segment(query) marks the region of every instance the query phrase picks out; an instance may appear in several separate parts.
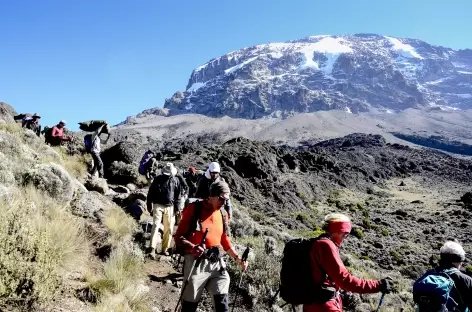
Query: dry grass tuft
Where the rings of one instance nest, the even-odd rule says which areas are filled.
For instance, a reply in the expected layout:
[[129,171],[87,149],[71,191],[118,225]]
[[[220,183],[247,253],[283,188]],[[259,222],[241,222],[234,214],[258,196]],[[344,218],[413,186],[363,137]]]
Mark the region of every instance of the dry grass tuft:
[[58,294],[62,281],[61,276],[67,272],[75,272],[85,267],[89,256],[88,244],[84,234],[82,224],[66,211],[56,202],[32,189],[27,189],[13,195],[10,199],[0,201],[0,248],[0,297],[2,302],[17,301],[30,305],[35,302],[44,302],[54,299]]
[[134,219],[130,216],[125,213],[121,208],[117,207],[110,207],[105,213],[103,222],[106,227],[109,231],[109,236],[108,240],[111,245],[117,245],[121,242],[130,240],[137,229],[137,225]]

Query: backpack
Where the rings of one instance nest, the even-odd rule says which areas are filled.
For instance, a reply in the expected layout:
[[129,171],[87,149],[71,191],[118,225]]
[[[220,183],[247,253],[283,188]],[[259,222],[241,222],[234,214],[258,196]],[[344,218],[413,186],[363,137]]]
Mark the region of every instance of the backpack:
[[314,242],[321,239],[329,239],[323,235],[316,238],[308,239],[300,238],[294,239],[286,243],[283,251],[282,266],[280,274],[280,285],[279,289],[281,298],[287,303],[292,305],[309,304],[316,302],[325,302],[332,298],[335,292],[334,289],[324,287],[315,281],[312,275],[311,251]]
[[45,126],[44,130],[43,131],[45,139],[45,143],[47,144],[51,144],[52,142],[52,132],[53,128],[51,127]]
[[458,303],[454,301],[450,295],[451,290],[455,287],[454,282],[450,276],[450,274],[459,271],[455,268],[444,270],[433,269],[427,272],[413,284],[413,298],[418,307],[418,312],[437,312],[458,311]]
[[[95,131],[102,126],[107,123],[105,120],[89,120],[91,121],[81,122],[79,124],[79,129],[86,132],[93,132]],[[103,133],[108,133],[108,127],[104,127]]]
[[84,144],[86,152],[89,152],[89,154],[92,150],[93,145],[92,134],[88,134],[84,136]]
[[146,152],[145,152],[140,162],[139,169],[138,167],[139,174],[144,175],[145,175],[148,168],[147,169],[150,159],[151,159],[150,154],[153,152],[148,151]]
[[[194,205],[194,213],[192,217],[188,231],[185,233],[184,237],[187,239],[192,233],[193,232],[197,230],[199,231],[203,230],[200,220],[200,217],[203,206],[203,201],[201,200],[195,200],[197,201],[193,201]],[[220,210],[223,221],[223,232],[228,234],[228,225],[226,219],[225,211],[222,207]],[[176,244],[176,250],[178,254],[184,255],[184,251],[180,248],[179,244]],[[186,206],[184,209],[188,206],[186,204]]]

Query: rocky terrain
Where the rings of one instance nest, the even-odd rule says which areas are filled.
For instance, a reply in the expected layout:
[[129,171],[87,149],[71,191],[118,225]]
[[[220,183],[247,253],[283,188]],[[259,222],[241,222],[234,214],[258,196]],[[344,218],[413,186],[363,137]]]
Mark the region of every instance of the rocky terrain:
[[[38,234],[24,246],[40,246],[35,266],[31,265],[31,254],[35,249],[25,247],[22,252],[0,256],[0,270],[7,268],[0,282],[0,310],[12,311],[173,311],[181,284],[181,274],[175,270],[176,261],[166,257],[159,261],[143,260],[142,253],[149,216],[144,214],[139,225],[126,215],[128,205],[146,199],[147,189],[141,176],[137,174],[138,163],[144,151],[150,148],[157,151],[160,164],[171,161],[181,170],[193,166],[204,169],[210,161],[219,161],[222,166],[222,174],[230,184],[235,208],[234,219],[231,224],[232,238],[240,251],[246,246],[253,246],[250,268],[244,279],[236,311],[281,311],[270,299],[277,290],[281,251],[285,242],[294,237],[312,237],[319,234],[322,218],[328,212],[341,211],[353,217],[354,230],[342,250],[344,261],[354,274],[367,278],[393,277],[396,282],[396,292],[386,297],[385,311],[413,311],[411,291],[412,281],[437,261],[438,248],[443,241],[454,238],[460,240],[469,254],[472,250],[470,231],[472,213],[470,187],[472,180],[472,161],[454,157],[441,152],[399,144],[391,133],[388,141],[380,134],[355,133],[327,140],[305,138],[296,144],[264,142],[241,137],[229,139],[218,133],[189,134],[180,138],[147,136],[132,128],[119,128],[112,143],[102,153],[106,169],[106,181],[86,177],[86,166],[90,160],[84,154],[80,137],[67,146],[57,149],[46,146],[32,133],[19,128],[11,121],[12,107],[1,104],[0,140],[2,165],[0,169],[3,222],[1,229],[25,223],[34,208],[46,231],[37,228]],[[375,311],[379,295],[358,296],[345,293],[346,311]],[[3,251],[26,239],[19,230],[9,239],[4,239]],[[26,197],[26,205],[15,204],[16,214],[7,209],[9,203],[21,203],[15,196],[16,192],[34,192]],[[232,261],[228,261],[234,287],[239,274]],[[61,244],[61,248],[48,245],[40,237],[52,237]],[[68,250],[81,265],[62,254],[60,250]],[[432,112],[428,120],[446,124]],[[48,253],[59,259],[57,263],[43,257]],[[207,300],[202,303],[202,311],[209,311]],[[469,257],[465,270],[472,274]],[[21,272],[12,263],[28,273],[19,279]],[[13,283],[21,280],[23,287]],[[51,285],[43,289],[37,285]]]
[[[306,142],[296,147],[253,141],[243,138],[237,138],[215,144],[215,138],[206,136],[157,142],[155,146],[161,150],[160,162],[172,161],[180,168],[195,166],[202,169],[211,161],[219,161],[222,165],[224,177],[229,181],[237,207],[236,218],[232,225],[234,239],[241,244],[255,244],[261,254],[280,255],[282,243],[292,237],[317,235],[322,217],[328,212],[343,211],[353,217],[355,225],[353,236],[347,243],[344,249],[346,260],[354,272],[365,277],[376,278],[387,275],[395,276],[400,284],[398,293],[388,299],[387,304],[392,311],[410,311],[412,307],[410,289],[412,280],[437,260],[437,249],[444,240],[453,238],[461,240],[467,250],[471,250],[471,241],[469,237],[471,212],[460,199],[469,190],[472,177],[472,162],[452,157],[443,153],[409,147],[404,145],[387,143],[380,135],[353,134],[344,137],[316,143]],[[251,282],[259,286],[245,285],[245,298],[248,310],[262,311],[269,308],[268,298],[276,291],[278,263],[258,258],[257,263],[261,269],[273,268],[268,276],[256,276]],[[132,142],[122,142],[113,148],[113,155],[118,159],[128,159],[130,165],[136,167],[139,159],[135,150],[145,150],[141,144]],[[349,296],[348,311],[370,311],[375,302],[375,297]],[[110,171],[108,181],[114,181],[115,175]]]
[[256,119],[268,116],[289,116],[293,114],[337,109],[354,113],[376,110],[389,113],[402,111],[409,108],[438,107],[446,110],[472,108],[472,50],[455,50],[445,47],[431,45],[421,40],[383,36],[374,34],[358,34],[338,36],[313,36],[293,41],[263,44],[238,50],[216,58],[193,70],[185,91],[177,92],[163,103],[168,112],[156,108],[143,112],[139,116],[195,113],[211,116],[228,116],[236,118]]

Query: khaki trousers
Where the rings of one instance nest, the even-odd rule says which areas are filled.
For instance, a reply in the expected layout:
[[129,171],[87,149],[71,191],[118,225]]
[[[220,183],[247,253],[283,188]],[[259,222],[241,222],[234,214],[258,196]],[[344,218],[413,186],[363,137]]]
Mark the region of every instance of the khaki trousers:
[[192,273],[190,277],[189,282],[183,294],[183,300],[189,302],[199,302],[204,289],[207,289],[212,298],[216,295],[220,295],[229,294],[230,278],[228,273],[225,269],[222,273],[221,269],[224,264],[223,260],[212,264],[208,259],[202,259],[198,267],[195,267],[192,272],[190,270],[195,259],[192,255],[185,255],[184,274],[184,282],[191,273]]
[[[153,206],[153,224],[151,232],[151,248],[156,249],[157,245],[162,241],[161,247],[161,252],[166,252],[169,247],[172,238],[173,226],[175,221],[174,214],[174,206],[167,206],[155,203]],[[159,230],[162,221],[164,228],[162,240],[159,234]]]

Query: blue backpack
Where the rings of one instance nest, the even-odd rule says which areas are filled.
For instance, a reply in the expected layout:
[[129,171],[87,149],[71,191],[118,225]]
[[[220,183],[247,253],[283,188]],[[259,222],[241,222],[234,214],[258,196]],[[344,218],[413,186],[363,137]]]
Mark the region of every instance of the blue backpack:
[[455,268],[443,270],[434,269],[427,272],[413,284],[413,298],[418,308],[417,312],[445,312],[458,311],[458,304],[450,295],[451,290],[455,287],[454,282],[450,276],[450,274],[459,271]]
[[93,144],[92,137],[92,135],[91,134],[87,134],[84,138],[84,143],[86,152],[91,152]]
[[140,162],[139,169],[138,167],[138,171],[141,175],[145,175],[147,170],[148,170],[149,162],[151,159],[153,155],[154,154],[150,151],[146,151],[148,152],[145,152]]

